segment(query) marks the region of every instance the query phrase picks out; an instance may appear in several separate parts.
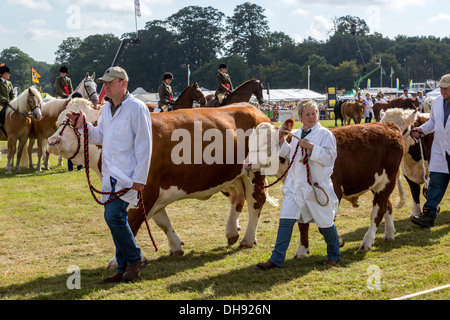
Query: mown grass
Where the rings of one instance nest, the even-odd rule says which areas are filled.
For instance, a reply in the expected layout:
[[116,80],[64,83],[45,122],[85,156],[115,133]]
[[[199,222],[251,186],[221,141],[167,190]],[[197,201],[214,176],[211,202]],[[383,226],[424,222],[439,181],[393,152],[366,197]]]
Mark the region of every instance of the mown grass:
[[[239,249],[237,245],[228,247],[225,237],[225,224],[228,212],[228,201],[223,195],[217,194],[207,201],[185,200],[170,205],[167,209],[175,230],[184,242],[185,255],[180,257],[168,257],[169,249],[165,234],[150,220],[150,226],[159,249],[156,253],[144,227],[137,236],[138,242],[150,263],[142,272],[139,282],[113,285],[103,284],[101,278],[114,272],[103,268],[114,253],[114,246],[107,226],[103,219],[103,208],[94,202],[88,190],[84,171],[67,172],[67,167],[55,168],[57,157],[51,156],[52,171],[37,173],[25,168],[22,175],[5,175],[6,154],[0,157],[0,299],[84,299],[88,300],[105,299],[203,300],[224,299],[310,300],[390,299],[450,283],[450,234],[450,198],[448,192],[441,205],[442,211],[432,229],[420,229],[409,222],[409,214],[412,202],[410,195],[404,207],[394,211],[396,241],[383,241],[384,222],[380,226],[371,252],[359,252],[358,248],[369,225],[371,205],[371,196],[367,193],[360,198],[360,208],[354,208],[346,201],[342,201],[336,223],[339,233],[347,241],[342,250],[342,263],[334,268],[325,268],[320,265],[326,258],[326,246],[315,225],[310,228],[310,242],[311,252],[306,259],[293,259],[299,240],[299,232],[295,229],[284,268],[262,272],[254,265],[269,258],[276,238],[280,208],[264,205],[258,228],[258,244],[251,249]],[[71,274],[66,270],[73,265],[81,269],[81,289],[68,289],[66,283]],[[367,284],[371,277],[367,269],[374,265],[380,269],[380,289],[370,289]],[[446,289],[415,299],[450,299],[450,290]],[[270,193],[282,203],[281,183],[270,188]],[[247,224],[247,211],[245,208],[240,220],[243,235]],[[394,191],[393,202],[397,203],[398,191]],[[99,180],[94,177],[94,185],[99,186]]]

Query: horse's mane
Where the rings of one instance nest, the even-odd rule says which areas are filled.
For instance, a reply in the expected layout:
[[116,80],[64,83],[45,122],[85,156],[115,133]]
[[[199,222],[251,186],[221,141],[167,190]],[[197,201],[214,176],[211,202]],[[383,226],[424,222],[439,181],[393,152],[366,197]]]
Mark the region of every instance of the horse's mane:
[[10,102],[11,106],[18,111],[26,114],[28,111],[27,101],[28,97],[28,90],[29,88],[32,92],[33,96],[38,99],[40,105],[42,105],[42,98],[40,92],[34,87],[30,87],[25,90],[15,99]]
[[233,92],[237,90],[251,82],[258,81],[257,79],[253,78],[251,79],[250,79],[244,82],[234,89]]
[[98,120],[102,112],[103,106],[98,109],[92,108],[89,100],[82,98],[73,98],[69,103],[66,108],[66,109],[62,111],[58,117],[57,124],[61,124],[66,118],[66,114],[72,111],[79,113],[82,110],[86,115],[87,121],[93,122]]
[[61,108],[66,104],[68,99],[54,99],[49,101],[48,101],[43,104],[41,110],[42,108],[42,113],[50,116],[56,114],[56,112],[61,112]]

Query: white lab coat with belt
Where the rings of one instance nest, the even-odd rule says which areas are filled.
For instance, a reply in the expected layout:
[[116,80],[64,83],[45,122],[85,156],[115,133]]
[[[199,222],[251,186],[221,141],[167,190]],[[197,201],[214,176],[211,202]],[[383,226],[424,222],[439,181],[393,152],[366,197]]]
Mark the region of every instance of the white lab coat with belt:
[[450,119],[448,119],[445,128],[444,125],[444,117],[443,98],[440,94],[434,101],[432,105],[429,120],[420,127],[425,135],[434,132],[434,138],[431,150],[431,155],[429,169],[430,172],[449,173],[446,158],[446,153],[450,154]]
[[[325,191],[328,195],[329,199],[329,203],[323,208],[316,200],[312,187],[308,184],[307,179],[306,166],[301,162],[302,156],[301,147],[298,151],[294,161],[287,176],[282,190],[283,194],[283,200],[280,212],[280,219],[298,219],[298,222],[307,223],[315,222],[319,228],[327,228],[333,225],[339,202],[333,188],[331,177],[337,153],[336,142],[334,135],[326,128],[322,127],[320,123],[317,123],[305,138],[315,145],[309,158],[309,164],[313,183],[318,183]],[[289,157],[291,160],[298,142],[294,137],[291,144],[284,142],[279,151],[281,157]],[[321,203],[325,203],[326,199],[323,193],[320,189],[315,189]],[[298,130],[294,135],[301,138],[301,130]]]
[[[152,149],[152,130],[150,113],[144,103],[130,95],[115,112],[114,117],[112,115],[110,102],[106,104],[100,117],[97,126],[95,127],[88,123],[89,135],[89,143],[102,145],[102,191],[109,192],[112,190],[110,179],[111,176],[117,180],[115,191],[132,186],[134,182],[146,185],[149,171]],[[135,206],[138,204],[137,191],[131,189],[128,193],[121,197],[121,199]],[[106,201],[110,195],[102,195],[102,201]]]

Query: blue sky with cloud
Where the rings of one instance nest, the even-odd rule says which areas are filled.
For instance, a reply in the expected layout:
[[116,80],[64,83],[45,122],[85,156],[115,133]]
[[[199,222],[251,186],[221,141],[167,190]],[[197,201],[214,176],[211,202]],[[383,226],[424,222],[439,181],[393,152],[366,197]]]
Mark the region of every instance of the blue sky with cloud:
[[[348,15],[358,16],[366,21],[372,32],[375,31],[394,39],[397,35],[449,37],[450,13],[447,0],[339,0],[263,0],[261,1],[248,1],[259,5],[264,8],[269,22],[270,31],[282,31],[299,42],[310,36],[318,40],[325,40],[329,37],[333,18]],[[0,8],[3,18],[0,22],[0,51],[11,46],[17,47],[37,60],[53,63],[58,45],[66,38],[76,36],[83,38],[96,33],[112,33],[118,36],[135,30],[134,7],[134,0],[0,0]],[[231,16],[236,6],[247,1],[171,0],[140,0],[141,15],[138,19],[138,28],[142,29],[147,21],[166,18],[186,6],[211,6],[221,11],[227,16]]]

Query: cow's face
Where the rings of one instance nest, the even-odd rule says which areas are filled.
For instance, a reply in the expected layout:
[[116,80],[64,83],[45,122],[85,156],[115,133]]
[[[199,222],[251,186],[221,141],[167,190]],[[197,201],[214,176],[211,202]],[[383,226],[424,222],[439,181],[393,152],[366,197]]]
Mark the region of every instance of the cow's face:
[[[63,122],[59,127],[57,131],[49,138],[47,144],[47,148],[48,152],[66,158],[66,159],[74,156],[77,151],[78,147],[78,138],[75,132],[71,126],[65,126]],[[84,140],[81,136],[80,139],[80,144],[82,144]]]
[[278,148],[279,142],[278,130],[271,123],[260,123],[253,131],[249,138],[249,150],[247,158],[245,159],[244,166],[247,170],[252,170],[259,171],[265,175],[274,175],[277,173],[279,165]]
[[91,108],[89,102],[84,99],[73,99],[68,105],[66,110],[61,113],[58,118],[57,123],[59,126],[56,132],[48,139],[47,146],[48,152],[57,155],[59,155],[67,159],[75,155],[80,145],[80,151],[78,152],[77,159],[83,159],[83,147],[84,139],[82,133],[79,140],[72,126],[66,125],[66,114],[71,111],[78,112],[83,111],[88,122],[96,123],[102,112],[102,108],[98,109]]

